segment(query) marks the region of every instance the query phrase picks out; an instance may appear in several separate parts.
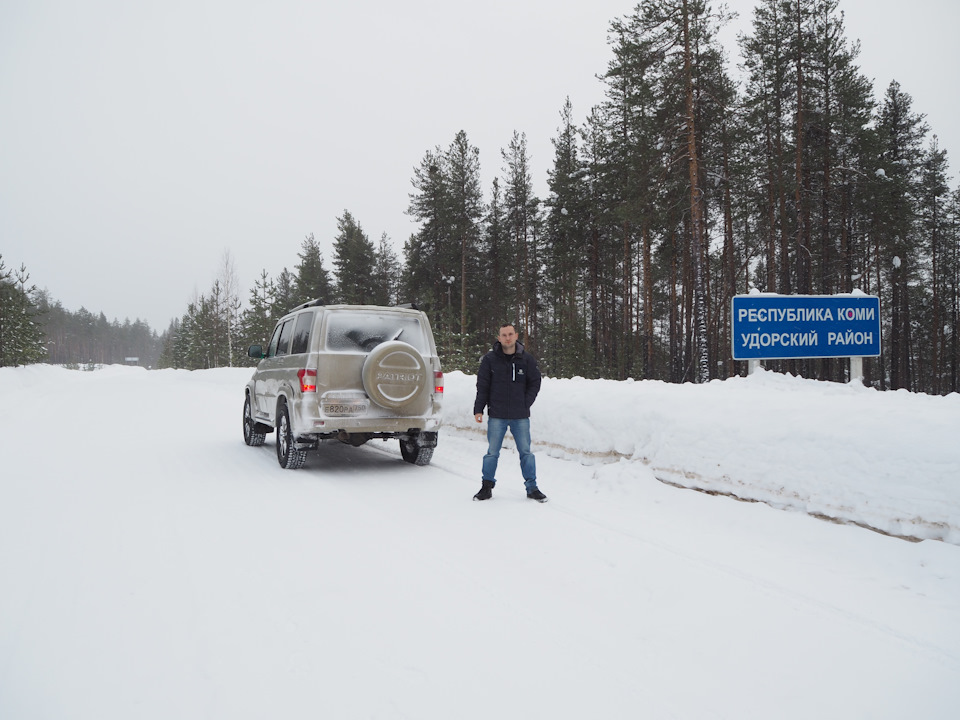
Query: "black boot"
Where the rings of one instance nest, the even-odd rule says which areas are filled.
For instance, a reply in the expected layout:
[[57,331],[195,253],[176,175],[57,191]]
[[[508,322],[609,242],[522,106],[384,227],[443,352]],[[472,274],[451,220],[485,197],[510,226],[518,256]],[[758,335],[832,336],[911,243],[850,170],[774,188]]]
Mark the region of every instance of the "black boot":
[[476,501],[488,500],[492,498],[492,490],[495,484],[495,481],[486,480],[482,480],[482,488],[472,497]]
[[548,498],[536,487],[535,487],[527,492],[527,496],[529,499],[533,499],[541,503],[547,502]]

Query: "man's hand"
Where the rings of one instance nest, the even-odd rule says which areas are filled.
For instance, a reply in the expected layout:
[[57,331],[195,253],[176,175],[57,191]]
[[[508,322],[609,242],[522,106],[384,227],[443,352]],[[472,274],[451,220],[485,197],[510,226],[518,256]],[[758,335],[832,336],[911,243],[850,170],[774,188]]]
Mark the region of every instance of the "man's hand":
[[475,419],[477,423],[481,423],[482,421],[483,415],[482,413],[479,413],[475,414]]

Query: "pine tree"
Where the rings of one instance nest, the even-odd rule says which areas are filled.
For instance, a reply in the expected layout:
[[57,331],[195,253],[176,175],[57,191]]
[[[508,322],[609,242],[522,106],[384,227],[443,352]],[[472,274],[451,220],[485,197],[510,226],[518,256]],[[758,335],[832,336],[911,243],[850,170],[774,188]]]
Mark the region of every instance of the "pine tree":
[[[825,105],[830,125],[829,156],[824,152],[825,162],[833,162],[827,177],[825,168],[822,196],[824,206],[823,231],[839,238],[838,262],[832,269],[828,258],[822,259],[823,275],[836,277],[835,283],[825,280],[821,290],[826,293],[833,285],[836,292],[852,292],[867,275],[863,242],[863,224],[870,213],[872,186],[876,182],[875,167],[870,163],[876,152],[877,137],[872,125],[875,102],[872,95],[872,84],[855,63],[859,53],[859,44],[838,45],[840,40],[834,40],[825,51],[835,59],[836,66],[831,81],[832,92],[824,95],[832,99],[832,106]],[[842,21],[835,21],[838,35],[843,33]],[[830,218],[825,217],[828,208],[832,208]]]
[[218,280],[221,292],[221,303],[220,312],[225,324],[225,332],[227,339],[227,352],[226,363],[228,367],[234,367],[236,358],[247,356],[245,350],[242,346],[243,341],[240,320],[240,310],[241,306],[239,282],[232,256],[229,250],[225,250],[222,256]]
[[375,251],[371,242],[349,211],[345,210],[343,216],[337,219],[338,225],[338,234],[334,242],[334,251],[333,264],[336,270],[339,301],[350,304],[372,304],[376,291],[374,285],[373,275],[375,260]]
[[[296,275],[293,287],[294,300],[287,307],[291,307],[308,300],[319,299],[323,302],[330,303],[335,301],[332,284],[329,271],[324,267],[322,254],[312,232],[302,242],[301,251],[298,255],[300,262],[295,268]],[[280,296],[286,289],[278,286],[278,301],[288,299]]]
[[480,181],[479,149],[470,144],[465,132],[461,129],[445,154],[445,165],[448,178],[447,187],[449,191],[448,206],[452,257],[447,260],[449,276],[455,278],[450,289],[456,291],[459,299],[459,333],[463,341],[468,333],[468,288],[479,289],[475,281],[478,258],[478,250],[483,203]]
[[203,317],[205,313],[205,299],[201,296],[194,302],[189,303],[186,311],[181,319],[180,331],[176,339],[177,343],[174,354],[177,367],[192,370],[206,367],[205,359],[206,349],[203,345],[204,341],[203,330]]
[[513,276],[514,305],[518,330],[522,334],[523,342],[533,353],[537,352],[533,339],[537,337],[538,323],[538,303],[540,272],[539,238],[536,231],[539,218],[539,202],[533,191],[530,161],[525,133],[514,132],[513,137],[507,148],[501,151],[504,164],[504,203],[506,220],[515,253],[515,265],[508,274]]
[[274,282],[273,304],[271,310],[271,317],[278,319],[299,304],[313,298],[300,295],[296,289],[297,279],[285,266]]
[[921,323],[920,328],[928,330],[927,336],[917,343],[918,348],[930,348],[929,377],[923,385],[936,394],[940,394],[944,386],[944,376],[942,362],[947,350],[944,328],[945,319],[949,316],[949,305],[944,300],[949,297],[948,282],[944,275],[944,255],[949,257],[950,237],[947,209],[949,198],[949,187],[947,183],[947,152],[939,148],[938,137],[934,135],[921,163],[918,193],[919,209],[918,217],[923,253],[929,260],[929,266],[923,269],[929,278],[923,285],[929,289],[930,303],[924,305],[928,310],[928,322]]
[[792,188],[785,170],[789,153],[787,145],[787,110],[791,96],[788,46],[790,31],[788,16],[782,0],[764,0],[754,9],[753,34],[741,39],[741,49],[749,76],[745,101],[749,125],[761,133],[762,143],[755,143],[752,164],[766,211],[756,218],[757,229],[765,235],[765,274],[759,287],[766,291],[788,294],[792,291],[791,256],[789,238],[793,231],[792,219],[788,211],[788,198]]
[[508,275],[515,263],[513,247],[510,241],[500,179],[496,177],[492,180],[490,200],[483,222],[484,228],[479,249],[478,283],[486,290],[482,293],[477,316],[477,326],[482,336],[488,338],[495,335],[501,324],[512,319],[508,310],[512,300],[511,285]]
[[477,329],[478,324],[471,316],[470,310],[477,307],[475,293],[481,286],[479,279],[485,271],[478,266],[481,240],[481,224],[484,206],[480,184],[479,150],[470,144],[465,132],[461,130],[445,152],[438,147],[426,153],[412,180],[415,192],[410,195],[410,204],[407,212],[420,223],[420,228],[404,246],[405,280],[409,297],[416,298],[429,309],[437,332],[451,351],[455,347],[462,351],[470,332]]
[[0,367],[24,365],[38,362],[47,356],[37,302],[38,291],[34,285],[28,285],[30,277],[24,264],[17,270],[7,270],[0,254]]
[[374,290],[373,303],[380,305],[394,305],[400,302],[399,296],[402,273],[402,269],[396,253],[386,233],[382,233],[379,245],[376,251],[372,277]]
[[404,245],[404,260],[405,264],[404,283],[407,296],[421,304],[429,310],[436,326],[439,319],[443,300],[447,297],[449,271],[445,272],[443,252],[449,242],[449,195],[445,173],[443,151],[438,147],[426,153],[419,166],[415,168],[412,183],[414,188],[407,211],[421,226]]
[[919,173],[922,142],[927,131],[922,116],[912,113],[912,98],[894,81],[888,87],[877,118],[882,150],[882,177],[874,209],[873,232],[877,249],[876,259],[879,271],[886,274],[889,290],[889,379],[891,389],[912,389],[910,294],[911,282],[919,279],[921,255],[916,232]]
[[619,275],[615,264],[620,256],[616,247],[617,219],[615,213],[619,196],[616,190],[615,167],[610,128],[614,126],[603,107],[595,108],[591,111],[582,132],[582,151],[585,199],[589,209],[585,217],[585,246],[583,320],[590,338],[589,358],[581,374],[587,377],[605,377],[613,370],[616,345],[613,340],[614,330],[611,323],[616,312],[608,312],[610,289],[616,285]]
[[[722,73],[722,56],[716,40],[717,19],[702,0],[648,0],[639,5],[633,17],[619,26],[623,40],[614,70],[619,70],[614,97],[619,103],[608,103],[607,117],[614,119],[618,132],[607,140],[612,148],[623,148],[632,157],[643,157],[622,138],[651,138],[643,147],[661,149],[666,155],[667,174],[663,183],[653,182],[658,173],[651,172],[659,157],[655,154],[639,164],[643,172],[632,173],[616,161],[608,176],[628,178],[635,197],[652,197],[653,190],[663,190],[665,207],[679,207],[682,192],[685,215],[662,220],[670,261],[671,287],[682,287],[681,308],[684,341],[682,348],[674,339],[680,329],[679,316],[671,324],[673,365],[683,367],[682,376],[701,382],[710,378],[711,309],[709,303],[709,187],[704,159],[709,157],[706,139],[717,133],[710,128],[722,124],[730,84]],[[621,203],[616,209],[621,226],[617,232],[623,246],[621,320],[608,320],[616,335],[632,331],[630,250],[632,223],[624,225],[623,215],[636,216],[628,203]],[[629,357],[617,358],[617,368],[627,368]],[[676,243],[678,227],[684,243]],[[631,325],[618,333],[617,326]],[[629,344],[621,352],[629,352]]]
[[157,366],[162,369],[167,368],[177,369],[183,367],[178,356],[180,328],[180,319],[174,318],[167,329],[161,335],[161,349]]
[[585,172],[578,148],[578,132],[573,123],[572,105],[568,97],[561,111],[561,124],[558,137],[553,139],[554,167],[548,171],[548,186],[550,193],[546,201],[546,231],[544,239],[544,273],[543,294],[548,300],[549,322],[542,327],[540,347],[543,354],[545,371],[557,374],[584,374],[585,350],[589,345],[584,318],[580,310],[584,296],[583,269],[586,263],[586,234],[589,221],[589,211],[586,199]]
[[957,188],[950,196],[947,206],[946,240],[942,260],[942,275],[944,279],[945,333],[945,354],[943,365],[945,377],[943,391],[957,393],[960,389],[960,188]]
[[[249,306],[242,315],[241,324],[244,342],[247,346],[258,345],[265,348],[270,338],[270,334],[280,316],[275,314],[276,296],[275,286],[264,268],[250,292]],[[249,359],[247,364],[255,364],[257,359]]]
[[[755,11],[751,34],[740,41],[749,75],[745,101],[747,122],[763,140],[748,146],[747,161],[752,171],[751,204],[757,209],[747,217],[762,239],[764,277],[757,278],[757,287],[786,294],[850,292],[864,272],[862,213],[870,195],[871,99],[870,83],[855,66],[859,48],[847,40],[836,0],[765,0]],[[803,374],[840,380],[844,367],[830,360],[804,363]],[[792,360],[785,365],[791,371],[801,371]]]
[[231,331],[231,319],[233,311],[219,278],[214,282],[209,295],[206,299],[203,329],[203,339],[206,350],[204,367],[211,368],[229,366],[232,358],[231,351],[232,342]]
[[[604,362],[616,367],[617,376],[622,378],[631,373],[637,335],[635,320],[643,300],[648,300],[652,281],[646,261],[650,250],[651,228],[657,216],[652,206],[662,181],[664,131],[657,107],[665,99],[660,95],[665,55],[648,29],[646,17],[639,7],[633,15],[611,25],[611,47],[613,55],[603,79],[607,86],[605,100],[597,117],[602,120],[607,164],[602,183],[605,206],[603,213],[605,229],[595,234],[596,249],[598,257],[608,259],[597,270],[604,288],[594,315],[599,322],[594,328],[595,344],[604,356]],[[648,367],[652,339],[648,335],[643,363]],[[640,283],[644,284],[642,301],[634,289]]]

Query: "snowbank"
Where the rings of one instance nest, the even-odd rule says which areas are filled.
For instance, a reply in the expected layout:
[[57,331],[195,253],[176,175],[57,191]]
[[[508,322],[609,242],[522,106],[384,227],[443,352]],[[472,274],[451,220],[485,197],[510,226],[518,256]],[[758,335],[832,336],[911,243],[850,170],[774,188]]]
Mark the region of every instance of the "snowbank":
[[[960,543],[960,395],[941,397],[904,392],[881,392],[861,386],[813,381],[761,370],[752,375],[700,385],[657,382],[545,378],[531,417],[535,451],[590,464],[626,460],[647,464],[662,481],[861,525],[893,535]],[[472,416],[476,377],[457,372],[446,374],[444,425],[464,432],[481,433]]]

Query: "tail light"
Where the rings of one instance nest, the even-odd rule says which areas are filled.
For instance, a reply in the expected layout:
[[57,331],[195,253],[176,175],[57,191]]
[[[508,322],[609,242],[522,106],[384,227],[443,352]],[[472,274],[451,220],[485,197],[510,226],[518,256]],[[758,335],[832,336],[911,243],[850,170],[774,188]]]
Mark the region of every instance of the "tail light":
[[316,392],[316,381],[317,371],[309,369],[300,369],[297,373],[300,383],[301,392]]
[[443,373],[440,371],[435,371],[434,374],[435,384],[434,393],[442,394],[444,390],[444,386]]

